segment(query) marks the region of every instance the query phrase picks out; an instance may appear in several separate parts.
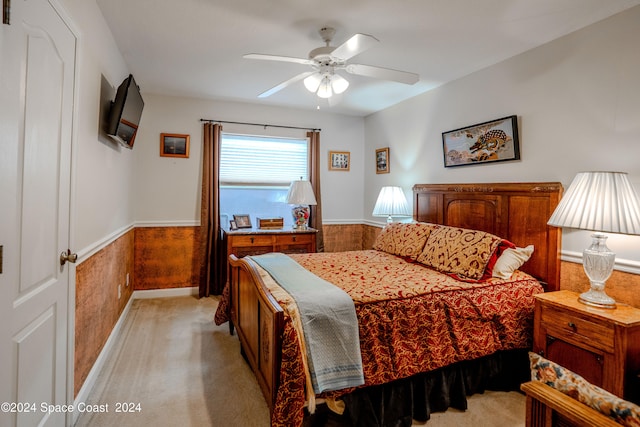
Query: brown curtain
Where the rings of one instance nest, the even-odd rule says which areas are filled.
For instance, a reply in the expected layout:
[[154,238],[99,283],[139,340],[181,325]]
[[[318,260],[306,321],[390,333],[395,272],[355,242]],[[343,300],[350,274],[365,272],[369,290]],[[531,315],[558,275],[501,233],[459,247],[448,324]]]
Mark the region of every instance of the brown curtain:
[[200,239],[203,262],[200,275],[199,296],[202,297],[221,294],[226,280],[226,256],[221,233],[219,209],[219,173],[220,139],[222,128],[220,124],[205,123],[203,131],[204,136],[203,157],[202,182]]
[[307,133],[310,143],[310,152],[311,152],[309,168],[310,174],[310,181],[317,201],[317,205],[311,207],[311,212],[309,222],[310,226],[318,230],[316,238],[316,248],[317,252],[324,252],[323,230],[322,223],[322,207],[321,198],[320,175],[320,131],[313,131]]

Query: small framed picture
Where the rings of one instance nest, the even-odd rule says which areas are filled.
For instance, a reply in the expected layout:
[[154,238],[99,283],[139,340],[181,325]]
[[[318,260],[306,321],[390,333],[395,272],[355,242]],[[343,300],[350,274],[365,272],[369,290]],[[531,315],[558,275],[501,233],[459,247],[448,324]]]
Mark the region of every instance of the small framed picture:
[[245,214],[239,215],[235,215],[234,213],[233,218],[237,228],[251,228],[252,226],[250,218],[250,216]]
[[160,139],[160,156],[165,157],[169,157],[188,158],[189,156],[190,135],[178,134],[162,133]]
[[238,230],[238,228],[237,224],[235,220],[230,220],[230,230]]
[[329,151],[329,170],[336,171],[349,171],[350,167],[350,152],[338,151]]
[[377,148],[376,152],[376,173],[379,174],[389,173],[389,147],[378,149]]

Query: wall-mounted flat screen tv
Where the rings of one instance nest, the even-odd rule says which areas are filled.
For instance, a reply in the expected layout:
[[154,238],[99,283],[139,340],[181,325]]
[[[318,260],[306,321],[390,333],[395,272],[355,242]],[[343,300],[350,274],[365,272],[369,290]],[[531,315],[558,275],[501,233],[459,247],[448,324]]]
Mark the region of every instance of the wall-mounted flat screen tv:
[[115,100],[111,102],[111,107],[107,129],[107,134],[122,145],[132,150],[134,144],[144,105],[140,90],[131,73],[117,89]]

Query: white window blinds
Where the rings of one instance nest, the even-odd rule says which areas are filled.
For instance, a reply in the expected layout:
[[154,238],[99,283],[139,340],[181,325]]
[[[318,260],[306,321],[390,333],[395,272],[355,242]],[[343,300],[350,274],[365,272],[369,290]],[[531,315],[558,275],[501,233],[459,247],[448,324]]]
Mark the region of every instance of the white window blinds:
[[308,179],[308,139],[294,139],[227,134],[222,133],[221,142],[220,165],[220,185],[234,186],[251,185],[261,185],[288,186],[293,181],[301,178]]

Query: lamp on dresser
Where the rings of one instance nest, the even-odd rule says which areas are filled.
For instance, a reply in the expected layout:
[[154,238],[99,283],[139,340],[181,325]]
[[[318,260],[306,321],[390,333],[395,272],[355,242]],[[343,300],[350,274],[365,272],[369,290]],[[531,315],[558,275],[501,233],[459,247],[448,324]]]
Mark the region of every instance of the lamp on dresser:
[[302,179],[293,181],[292,181],[287,194],[286,203],[295,205],[292,209],[292,214],[294,223],[293,228],[301,230],[306,230],[308,227],[308,222],[310,214],[310,205],[316,205],[317,203],[312,187],[310,182]]
[[615,255],[606,245],[607,236],[603,233],[617,233],[631,235],[640,235],[640,203],[637,194],[629,182],[627,174],[622,172],[582,172],[577,174],[547,223],[553,226],[594,231],[591,246],[583,251],[583,267],[592,285],[588,291],[580,294],[579,300],[585,304],[602,308],[615,308],[615,300],[605,293],[605,283],[612,273],[615,261]]
[[393,216],[411,216],[405,195],[401,187],[395,186],[386,186],[381,189],[374,207],[372,215],[377,216],[387,217],[387,223],[393,223]]

